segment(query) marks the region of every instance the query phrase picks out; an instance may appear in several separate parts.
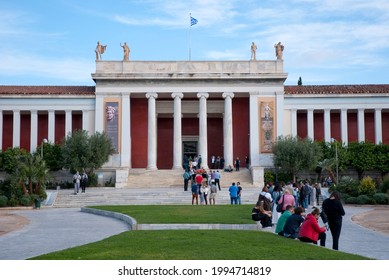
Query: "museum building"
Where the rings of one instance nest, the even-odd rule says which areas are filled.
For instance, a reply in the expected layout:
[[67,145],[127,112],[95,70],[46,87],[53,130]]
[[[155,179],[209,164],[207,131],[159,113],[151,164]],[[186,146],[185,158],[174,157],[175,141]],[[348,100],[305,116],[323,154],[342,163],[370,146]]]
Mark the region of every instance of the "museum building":
[[104,168],[116,171],[116,187],[123,187],[132,169],[181,169],[184,155],[190,156],[201,155],[203,166],[208,169],[212,156],[223,156],[226,166],[232,165],[238,156],[241,161],[241,166],[245,166],[245,156],[249,158],[253,183],[263,184],[263,168],[272,166],[272,147],[278,136],[292,135],[330,142],[334,140],[347,144],[353,141],[365,141],[389,144],[389,85],[284,86],[288,74],[284,72],[282,59],[273,60],[227,61],[112,61],[96,60],[96,72],[91,74],[96,86],[0,86],[0,147],[4,150],[10,147],[19,147],[32,152],[46,139],[51,143],[59,143],[72,131],[82,129],[92,134],[97,131],[106,133],[111,140],[116,151]]

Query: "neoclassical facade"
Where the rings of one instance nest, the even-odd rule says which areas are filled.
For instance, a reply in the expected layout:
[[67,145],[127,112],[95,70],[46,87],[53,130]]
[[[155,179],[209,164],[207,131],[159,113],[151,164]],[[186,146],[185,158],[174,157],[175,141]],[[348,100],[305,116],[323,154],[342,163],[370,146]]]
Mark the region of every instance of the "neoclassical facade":
[[104,168],[116,171],[116,187],[124,187],[132,169],[137,168],[150,169],[181,169],[183,156],[201,155],[204,167],[210,167],[211,156],[223,156],[227,165],[232,165],[238,156],[244,166],[245,156],[249,157],[253,182],[260,185],[263,181],[263,168],[272,166],[272,146],[279,135],[296,135],[329,142],[333,139],[346,144],[353,141],[366,141],[389,144],[389,85],[284,86],[288,74],[284,72],[282,59],[264,61],[96,61],[96,72],[91,74],[96,87],[56,86],[0,86],[0,147],[4,150],[10,147],[21,147],[32,152],[46,139],[52,143],[59,143],[67,135],[78,128],[90,132],[105,131],[112,141],[116,151]]

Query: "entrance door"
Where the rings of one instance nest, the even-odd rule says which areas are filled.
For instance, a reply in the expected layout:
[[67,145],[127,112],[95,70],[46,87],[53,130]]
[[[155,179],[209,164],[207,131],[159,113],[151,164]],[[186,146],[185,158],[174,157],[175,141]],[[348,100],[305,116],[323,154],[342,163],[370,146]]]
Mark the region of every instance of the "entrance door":
[[183,141],[183,152],[184,158],[186,155],[189,159],[190,156],[192,159],[197,155],[198,151],[197,149],[198,141]]

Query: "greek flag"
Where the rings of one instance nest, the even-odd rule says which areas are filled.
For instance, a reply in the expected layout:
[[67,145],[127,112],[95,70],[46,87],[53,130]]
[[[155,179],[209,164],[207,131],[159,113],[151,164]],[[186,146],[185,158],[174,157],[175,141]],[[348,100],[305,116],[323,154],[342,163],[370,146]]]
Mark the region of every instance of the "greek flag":
[[191,25],[192,26],[198,23],[198,20],[192,17],[190,17]]

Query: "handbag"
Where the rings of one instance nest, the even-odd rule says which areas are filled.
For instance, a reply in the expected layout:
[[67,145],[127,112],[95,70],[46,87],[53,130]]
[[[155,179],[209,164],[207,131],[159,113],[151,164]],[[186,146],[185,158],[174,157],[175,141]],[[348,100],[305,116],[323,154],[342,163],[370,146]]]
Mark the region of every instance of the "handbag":
[[276,210],[278,213],[281,213],[282,211],[284,199],[284,195],[282,195],[282,201],[277,205]]

